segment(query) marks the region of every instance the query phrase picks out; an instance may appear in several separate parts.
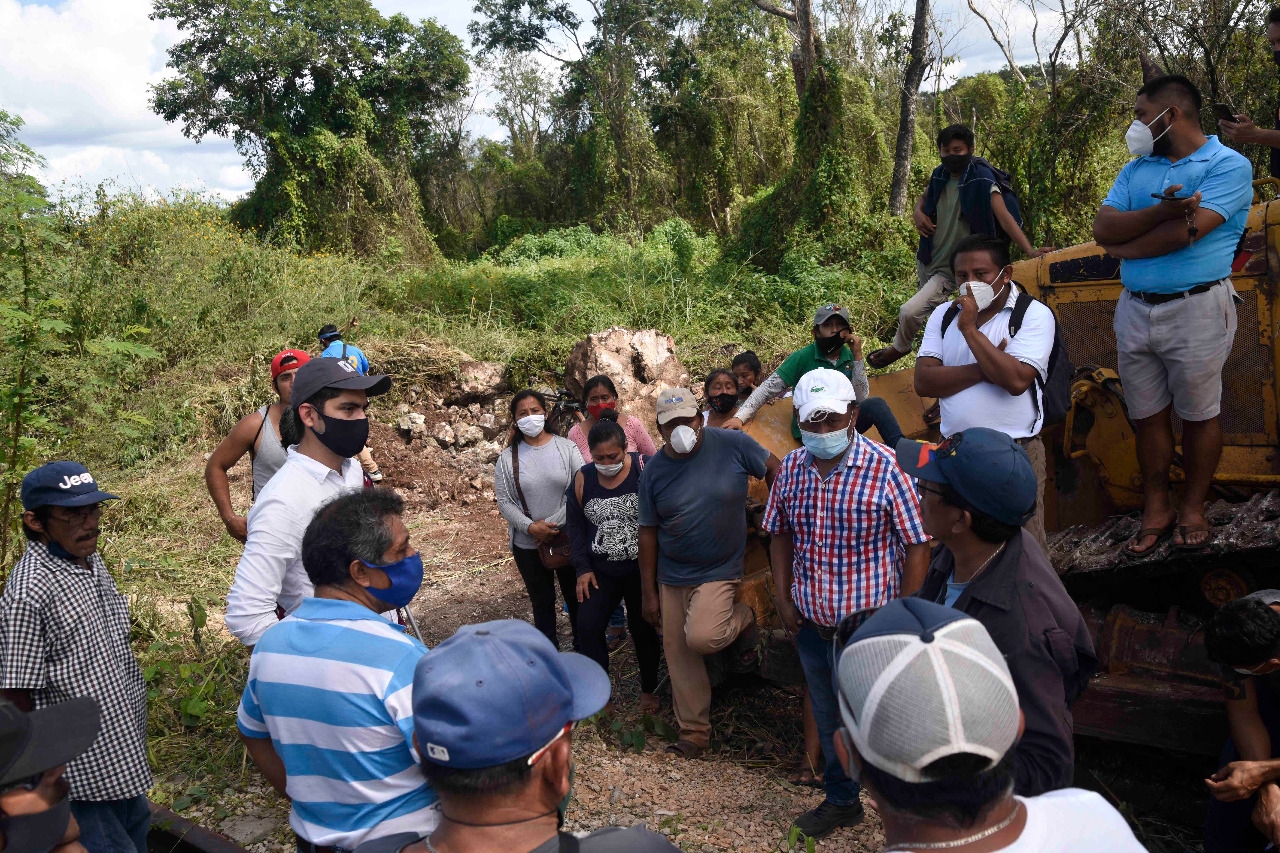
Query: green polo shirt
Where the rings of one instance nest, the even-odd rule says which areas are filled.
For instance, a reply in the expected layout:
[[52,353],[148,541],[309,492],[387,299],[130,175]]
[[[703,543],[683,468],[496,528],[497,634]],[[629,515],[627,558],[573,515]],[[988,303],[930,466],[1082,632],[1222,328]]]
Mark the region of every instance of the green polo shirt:
[[[835,361],[822,356],[819,352],[815,343],[811,343],[788,356],[775,372],[785,382],[788,387],[794,389],[800,378],[812,370],[819,368],[836,369],[852,380],[853,355],[848,345],[842,345]],[[793,410],[792,429],[793,437],[800,440],[800,433],[797,419]]]

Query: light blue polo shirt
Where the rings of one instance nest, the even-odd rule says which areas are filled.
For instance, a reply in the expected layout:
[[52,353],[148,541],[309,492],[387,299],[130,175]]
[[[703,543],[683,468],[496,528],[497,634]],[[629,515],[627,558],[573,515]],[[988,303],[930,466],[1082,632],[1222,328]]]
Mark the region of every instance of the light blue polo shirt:
[[340,339],[332,342],[322,351],[320,357],[325,358],[332,358],[345,359],[363,375],[369,372],[369,361],[361,349],[353,344],[345,343]]
[[1198,191],[1202,194],[1201,206],[1222,215],[1225,222],[1187,247],[1162,256],[1121,260],[1121,280],[1127,290],[1151,293],[1177,293],[1196,285],[1230,276],[1236,248],[1245,227],[1252,199],[1252,167],[1247,159],[1211,135],[1203,146],[1187,157],[1172,163],[1166,157],[1154,155],[1137,158],[1122,168],[1103,204],[1119,211],[1139,210],[1160,203],[1150,195],[1162,192],[1171,184],[1183,184],[1177,195],[1186,196]]

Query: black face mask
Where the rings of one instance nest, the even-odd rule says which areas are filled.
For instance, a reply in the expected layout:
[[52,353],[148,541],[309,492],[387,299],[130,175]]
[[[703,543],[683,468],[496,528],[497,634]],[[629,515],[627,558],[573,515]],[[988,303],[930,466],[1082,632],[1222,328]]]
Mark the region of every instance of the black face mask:
[[50,809],[32,814],[0,817],[0,830],[5,840],[5,850],[22,851],[26,853],[48,853],[61,841],[68,827],[70,815],[69,799],[65,797]]
[[728,414],[734,409],[738,402],[738,397],[737,393],[726,393],[713,396],[709,398],[709,404],[712,410],[719,414]]
[[948,172],[954,175],[960,175],[964,173],[972,160],[973,154],[947,154],[941,156],[941,162]]
[[352,420],[336,418],[321,414],[326,430],[322,433],[311,430],[324,446],[341,458],[351,458],[360,453],[366,445],[369,432],[369,423],[367,418]]
[[1278,66],[1280,66],[1280,50],[1273,50],[1273,62]]
[[820,336],[815,333],[815,343],[818,350],[823,356],[828,356],[838,352],[844,341],[841,333],[837,333],[829,336]]

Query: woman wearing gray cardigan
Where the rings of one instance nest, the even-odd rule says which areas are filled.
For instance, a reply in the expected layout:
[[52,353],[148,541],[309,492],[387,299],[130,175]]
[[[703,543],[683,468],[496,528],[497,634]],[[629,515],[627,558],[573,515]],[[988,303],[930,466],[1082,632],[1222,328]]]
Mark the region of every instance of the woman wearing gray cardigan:
[[[513,557],[529,595],[535,626],[557,646],[555,582],[558,577],[561,593],[567,607],[573,634],[573,648],[578,649],[577,628],[576,572],[571,563],[555,570],[544,568],[537,545],[552,541],[566,524],[566,491],[582,464],[581,453],[573,442],[545,431],[546,400],[542,393],[526,388],[515,395],[509,405],[513,428],[509,446],[500,455],[495,465],[495,494],[500,512],[508,524]],[[517,483],[513,454],[518,450],[519,478]]]

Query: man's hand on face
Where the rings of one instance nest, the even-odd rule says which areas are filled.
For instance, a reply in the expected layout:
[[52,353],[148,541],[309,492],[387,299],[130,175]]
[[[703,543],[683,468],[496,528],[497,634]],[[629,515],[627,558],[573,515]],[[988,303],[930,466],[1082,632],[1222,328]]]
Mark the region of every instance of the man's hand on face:
[[1214,798],[1222,802],[1231,802],[1246,799],[1254,794],[1266,781],[1262,767],[1258,762],[1244,761],[1234,761],[1217,771],[1205,780],[1206,785]]
[[956,297],[954,301],[959,308],[959,313],[956,319],[956,323],[961,332],[972,331],[976,329],[976,321],[979,312],[975,298],[968,294],[961,294]]
[[851,351],[853,359],[857,361],[863,360],[862,342],[859,336],[850,329],[846,327],[841,333],[842,338],[846,345],[848,345]]

